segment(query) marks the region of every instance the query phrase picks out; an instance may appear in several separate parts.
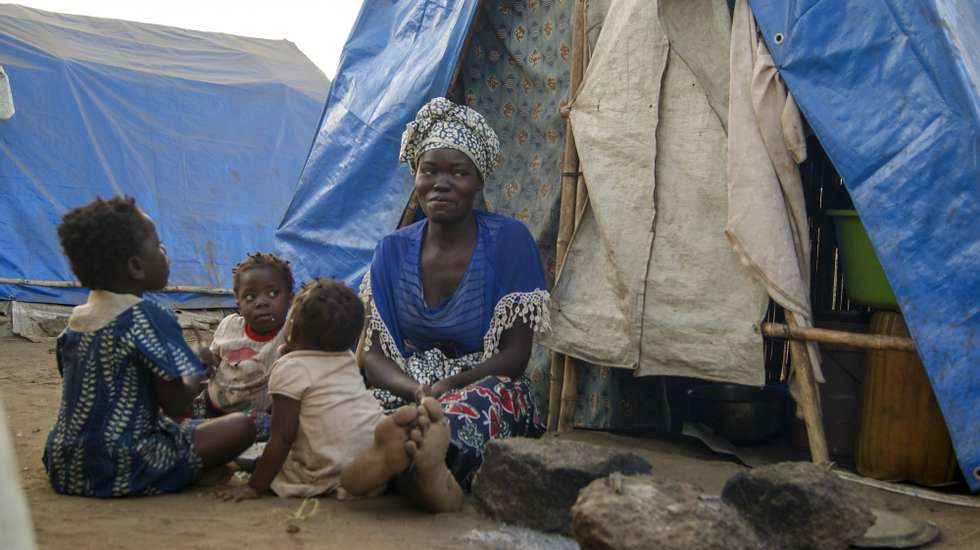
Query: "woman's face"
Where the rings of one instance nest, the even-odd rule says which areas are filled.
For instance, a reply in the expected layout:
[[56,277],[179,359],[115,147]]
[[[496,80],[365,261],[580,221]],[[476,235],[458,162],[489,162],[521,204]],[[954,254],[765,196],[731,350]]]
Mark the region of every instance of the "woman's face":
[[483,183],[477,169],[468,156],[458,150],[441,148],[427,151],[420,158],[415,180],[415,190],[423,211],[430,221],[442,224],[454,224],[465,220],[471,213],[475,196],[483,189]]

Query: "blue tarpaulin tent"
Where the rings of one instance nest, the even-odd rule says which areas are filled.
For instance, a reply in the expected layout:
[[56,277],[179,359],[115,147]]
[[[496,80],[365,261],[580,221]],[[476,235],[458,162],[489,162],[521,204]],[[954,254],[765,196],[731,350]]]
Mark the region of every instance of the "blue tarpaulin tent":
[[[948,424],[960,463],[972,491],[980,490],[980,295],[980,184],[977,170],[980,150],[980,4],[940,0],[913,2],[850,0],[751,0],[751,5],[781,73],[846,184],[898,298]],[[355,284],[370,261],[375,243],[396,225],[410,191],[405,171],[396,164],[400,132],[419,106],[432,97],[445,94],[478,1],[392,3],[367,0],[352,33],[297,192],[277,233],[279,246],[296,265],[299,276],[334,275]]]
[[400,138],[406,124],[428,99],[445,94],[479,1],[439,1],[397,2],[365,0],[343,53],[335,82],[331,88],[316,138],[294,196],[277,233],[279,249],[292,261],[299,281],[315,276],[333,276],[354,285],[362,276],[378,241],[395,227],[411,191],[407,171],[397,163]]
[[898,1],[894,0],[850,0],[822,1],[749,0],[780,73],[844,181],[897,298],[949,428],[961,468],[972,491],[980,491],[980,170],[980,3],[949,0]]
[[[72,304],[84,300],[85,290],[59,286],[74,279],[60,249],[55,229],[63,213],[98,196],[131,195],[156,222],[171,261],[171,285],[209,289],[231,288],[231,267],[252,251],[274,249],[274,231],[291,197],[311,144],[329,83],[322,73],[291,43],[193,31],[123,21],[62,15],[8,5],[0,7],[0,62],[10,79],[17,114],[0,124],[0,300]],[[161,299],[186,307],[230,306],[231,296],[191,291],[167,293]]]

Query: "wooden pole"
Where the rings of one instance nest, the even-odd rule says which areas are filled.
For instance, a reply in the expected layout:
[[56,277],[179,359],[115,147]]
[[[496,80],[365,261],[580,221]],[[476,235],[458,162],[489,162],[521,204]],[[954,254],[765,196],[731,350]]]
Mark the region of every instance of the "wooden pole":
[[[12,284],[28,286],[37,286],[55,288],[83,288],[79,283],[74,281],[42,280],[14,278],[0,277],[0,284]],[[166,287],[161,292],[180,292],[221,295],[232,295],[234,289],[187,285],[175,285]]]
[[837,344],[849,346],[856,348],[875,350],[917,351],[911,338],[895,336],[855,333],[824,329],[802,327],[776,323],[763,323],[762,332],[764,336],[793,340]]
[[[587,203],[587,196],[584,178],[580,171],[580,165],[570,120],[566,124],[566,139],[563,160],[567,158],[570,162],[562,164],[562,192],[559,228],[556,277],[560,274],[566,260],[569,243],[582,216]],[[549,405],[549,428],[555,415],[558,419],[555,429],[560,433],[571,431],[574,427],[574,416],[577,399],[578,366],[574,358],[566,356],[563,361],[552,361],[552,380],[556,378],[555,374],[561,369],[560,392],[551,387],[550,397],[559,392],[561,397],[556,408],[553,400]],[[572,30],[572,59],[569,98],[567,106],[571,105],[581,83],[585,70],[586,0],[576,0]]]
[[[790,351],[793,370],[797,378],[797,385],[799,390],[798,403],[803,413],[803,419],[806,426],[812,462],[818,464],[829,463],[829,454],[824,430],[822,413],[817,384],[805,344],[797,340],[790,340]],[[785,314],[787,323],[790,329],[799,329],[793,312],[786,310]]]
[[557,430],[561,407],[561,399],[564,376],[564,356],[557,352],[551,352],[550,367],[549,394],[549,401],[547,421],[546,427],[548,432],[554,432]]
[[558,433],[565,433],[574,430],[574,419],[576,406],[578,398],[578,366],[575,359],[569,356],[564,356],[564,369],[561,393],[561,403],[560,412],[557,429]]
[[574,229],[577,229],[580,224],[588,203],[588,194],[584,176],[580,171],[576,186],[575,211],[575,216]]
[[[566,121],[566,137],[561,166],[562,171],[561,182],[559,225],[556,246],[556,267],[555,274],[556,282],[564,263],[574,227],[576,188],[578,165],[578,156],[576,151],[570,122]],[[558,429],[566,368],[564,355],[553,352],[550,369],[549,399],[547,427],[548,431],[554,431]]]
[[410,195],[409,199],[404,209],[398,225],[398,229],[404,227],[414,222],[419,204],[418,198],[416,192],[413,190]]
[[[474,36],[479,25],[480,15],[480,11],[478,6],[465,39],[456,64],[450,80],[450,85],[447,91],[447,96],[456,95],[459,89],[460,77],[464,61],[465,60]],[[484,3],[481,1],[481,5]]]

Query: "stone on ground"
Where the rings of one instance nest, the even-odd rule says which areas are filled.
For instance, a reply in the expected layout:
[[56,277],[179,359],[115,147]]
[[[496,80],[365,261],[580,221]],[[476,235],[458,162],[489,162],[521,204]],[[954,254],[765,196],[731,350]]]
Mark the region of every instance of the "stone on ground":
[[620,476],[615,474],[607,478],[595,481],[580,492],[578,499],[572,509],[574,534],[582,548],[616,550],[649,549],[685,550],[692,549],[725,550],[755,550],[764,547],[752,529],[735,510],[715,496],[706,496],[697,485],[673,480],[657,479],[652,476]]
[[464,547],[470,550],[496,550],[500,549],[517,550],[579,550],[579,545],[574,539],[555,533],[545,533],[523,527],[503,524],[493,530],[475,529],[456,539],[462,543]]
[[802,462],[787,462],[740,472],[727,481],[721,497],[739,512],[772,547],[788,549],[844,549],[863,535],[874,522],[874,517],[860,495],[826,467]]
[[543,439],[510,438],[488,442],[484,450],[484,461],[474,480],[472,491],[482,510],[499,520],[544,531],[571,533],[570,509],[580,490],[591,482],[615,472],[626,474],[650,473],[652,467],[646,460],[636,454],[618,451],[586,443],[549,438]]

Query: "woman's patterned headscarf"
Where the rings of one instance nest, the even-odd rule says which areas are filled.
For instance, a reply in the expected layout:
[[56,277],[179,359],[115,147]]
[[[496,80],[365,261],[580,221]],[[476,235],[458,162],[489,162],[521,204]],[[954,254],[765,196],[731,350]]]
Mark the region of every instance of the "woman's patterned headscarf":
[[431,100],[418,111],[415,121],[408,123],[402,136],[399,160],[408,164],[413,175],[416,173],[419,160],[424,153],[432,149],[443,148],[458,150],[470,158],[480,173],[482,179],[485,183],[495,167],[500,145],[496,134],[481,114],[468,107],[456,104],[446,98],[438,97]]

